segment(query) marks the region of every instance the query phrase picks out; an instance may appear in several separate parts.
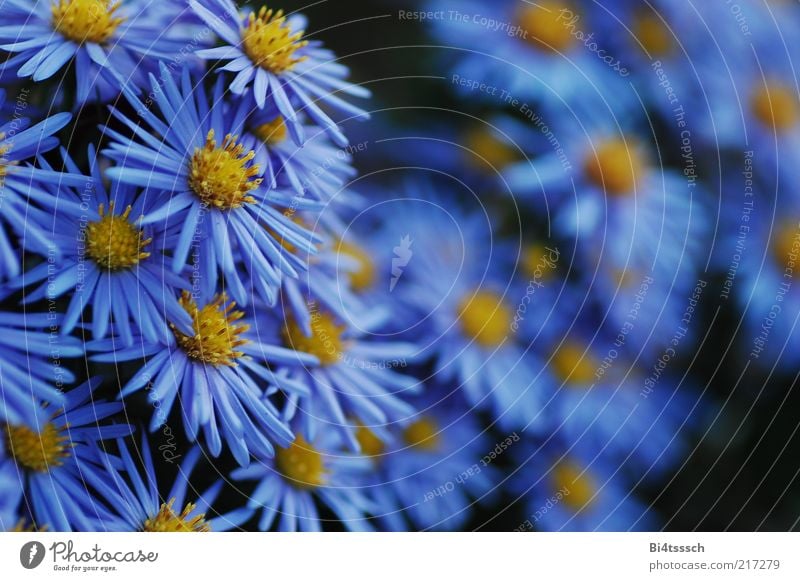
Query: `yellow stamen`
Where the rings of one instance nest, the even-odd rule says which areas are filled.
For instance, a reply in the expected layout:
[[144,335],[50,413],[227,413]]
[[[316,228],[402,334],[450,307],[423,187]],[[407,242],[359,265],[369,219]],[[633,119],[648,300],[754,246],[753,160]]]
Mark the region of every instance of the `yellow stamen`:
[[176,513],[173,508],[175,500],[173,497],[168,503],[162,504],[158,513],[154,516],[147,519],[143,526],[142,532],[211,532],[210,524],[205,519],[205,513],[189,518],[190,514],[195,510],[197,504],[188,503],[180,514]]
[[143,231],[137,228],[129,221],[131,206],[127,207],[122,215],[114,215],[114,202],[110,202],[107,214],[102,203],[97,210],[102,218],[98,221],[90,223],[85,228],[86,248],[86,255],[100,266],[112,270],[131,268],[151,255],[143,250],[152,242],[152,238],[143,239]]
[[257,13],[250,13],[247,23],[243,28],[241,33],[243,50],[255,65],[275,74],[280,74],[292,69],[295,65],[308,58],[304,56],[299,57],[295,56],[296,51],[306,46],[309,42],[302,40],[304,31],[293,33],[287,23],[282,10],[274,11],[263,6]]
[[499,139],[491,129],[483,127],[477,127],[467,132],[464,145],[469,164],[475,164],[476,159],[482,164],[488,164],[487,170],[499,170],[518,160],[520,156],[518,151],[506,142]]
[[326,313],[314,311],[311,316],[311,329],[312,333],[309,338],[300,326],[292,320],[287,320],[284,326],[283,335],[286,346],[295,350],[313,355],[318,358],[323,366],[333,365],[340,361],[343,355],[345,343],[341,336],[347,327],[338,325],[332,316]]
[[513,316],[512,312],[499,295],[491,291],[478,291],[463,298],[458,309],[458,316],[464,334],[484,347],[498,347],[508,335]]
[[338,246],[338,253],[342,254],[355,261],[358,266],[356,270],[349,271],[349,278],[353,289],[358,292],[362,292],[367,290],[372,287],[376,279],[376,270],[371,256],[361,247],[355,244],[346,242],[342,240]]
[[359,422],[357,422],[356,438],[360,446],[361,454],[365,456],[372,457],[380,456],[384,452],[385,446],[384,442],[376,436],[374,432]]
[[118,27],[126,18],[115,16],[115,13],[121,5],[121,1],[101,0],[60,0],[51,5],[53,27],[66,38],[78,43],[90,42],[95,43],[102,43],[107,41],[115,32]]
[[236,349],[248,343],[248,339],[239,336],[250,328],[248,324],[236,324],[244,315],[244,311],[234,310],[236,302],[228,302],[227,296],[223,293],[218,295],[200,310],[188,291],[184,291],[179,301],[181,305],[193,318],[194,336],[184,335],[172,325],[172,329],[178,344],[191,359],[215,366],[236,366],[236,359],[243,357],[244,353]]
[[556,268],[555,262],[551,258],[553,253],[541,244],[536,243],[528,245],[524,248],[522,253],[521,264],[524,275],[531,279],[542,280],[550,279],[555,272]]
[[562,502],[575,511],[581,510],[592,502],[597,490],[594,480],[588,473],[583,471],[578,465],[568,461],[564,461],[555,466],[551,474],[556,491],[561,491],[564,495]]
[[275,458],[276,468],[289,483],[298,488],[305,489],[315,488],[324,484],[325,476],[328,472],[324,463],[324,456],[305,440],[302,435],[298,435],[295,441],[287,448],[277,448]]
[[217,147],[214,131],[210,130],[207,135],[205,147],[196,149],[190,163],[188,183],[191,189],[202,201],[209,206],[223,210],[239,208],[247,203],[255,203],[255,199],[248,194],[262,183],[262,179],[254,177],[259,174],[259,165],[248,165],[255,155],[253,151],[244,152],[244,147],[236,142],[236,136],[227,135],[221,146]]
[[777,228],[772,241],[772,249],[773,257],[781,267],[785,266],[791,261],[797,262],[800,257],[800,226],[796,223],[786,223]]
[[525,39],[537,48],[547,51],[564,52],[574,44],[575,39],[569,26],[569,22],[576,14],[566,3],[554,0],[537,0],[537,3],[524,5],[519,11],[517,21],[521,29],[527,32]]
[[424,417],[411,424],[404,430],[403,437],[406,445],[419,448],[426,451],[434,451],[439,448],[441,441],[439,426],[431,417]]
[[51,469],[62,465],[65,459],[71,456],[69,438],[64,432],[52,423],[47,423],[40,432],[36,432],[24,425],[10,425],[6,426],[7,440],[6,444],[9,453],[15,460],[17,464],[25,468],[36,472],[45,473]]
[[608,195],[617,196],[634,192],[640,178],[644,171],[644,161],[643,157],[635,145],[622,138],[615,138],[602,142],[594,152],[590,152],[586,161],[585,168],[589,178],[596,186],[604,188]]
[[600,363],[579,343],[567,340],[554,353],[551,361],[553,370],[564,383],[571,387],[585,387],[591,384],[594,379]]
[[793,128],[800,118],[800,105],[795,89],[780,82],[767,82],[767,84],[759,86],[753,95],[751,101],[752,112],[759,121],[776,132],[781,133]]
[[278,145],[286,140],[288,132],[283,116],[278,116],[270,121],[257,126],[253,130],[254,135],[266,144],[272,146]]
[[644,12],[637,15],[633,21],[632,30],[635,38],[650,56],[663,56],[669,54],[674,48],[674,39],[668,27],[660,17],[654,13],[650,12]]

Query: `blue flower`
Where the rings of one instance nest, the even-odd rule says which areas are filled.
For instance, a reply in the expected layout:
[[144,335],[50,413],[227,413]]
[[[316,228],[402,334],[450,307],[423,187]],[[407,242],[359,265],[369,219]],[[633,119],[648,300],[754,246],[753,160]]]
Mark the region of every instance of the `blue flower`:
[[31,424],[10,422],[2,425],[0,452],[9,456],[0,456],[1,471],[10,466],[16,471],[16,485],[22,487],[26,503],[30,507],[36,526],[58,531],[82,530],[102,530],[102,524],[110,515],[98,509],[83,482],[87,472],[100,469],[91,460],[91,446],[99,441],[127,436],[131,433],[131,426],[119,424],[108,424],[103,421],[123,410],[123,403],[95,400],[93,394],[100,382],[94,378],[64,394],[65,404],[60,410],[45,405],[43,412],[51,412],[49,418]]
[[[38,289],[27,290],[24,301],[29,302],[46,298],[53,300],[67,293],[72,293],[69,306],[61,322],[61,333],[69,334],[82,319],[85,308],[92,306],[91,325],[96,340],[105,336],[113,315],[116,330],[125,346],[131,346],[133,341],[131,322],[135,321],[148,341],[158,341],[163,332],[164,316],[186,331],[191,330],[191,319],[178,302],[175,288],[188,288],[188,283],[164,267],[164,255],[157,250],[164,247],[175,234],[165,231],[161,222],[142,229],[138,223],[152,205],[153,197],[126,185],[116,185],[109,192],[104,184],[94,149],[91,145],[88,152],[92,172],[82,188],[45,187],[59,202],[51,214],[34,215],[28,224],[48,233],[51,244],[60,250],[61,260],[49,260],[29,270],[8,285],[12,289],[35,287],[38,283],[44,282]],[[81,175],[77,167],[66,153],[64,163],[72,176]]]
[[[358,436],[363,454],[372,460],[374,468],[370,481],[369,493],[379,508],[375,516],[382,522],[387,530],[396,531],[407,530],[409,521],[415,530],[459,530],[470,517],[475,499],[484,501],[492,490],[497,474],[491,462],[499,456],[486,433],[482,432],[474,413],[462,404],[458,393],[450,393],[437,402],[429,395],[422,402],[415,398],[412,402],[421,411],[403,425],[359,427]],[[499,446],[500,454],[520,439],[515,432]]]
[[261,531],[271,530],[275,524],[278,531],[320,531],[324,521],[317,503],[331,511],[345,528],[351,531],[364,531],[373,530],[367,516],[374,512],[375,507],[361,484],[370,469],[369,459],[340,451],[344,443],[336,430],[320,430],[310,443],[300,433],[291,445],[277,450],[274,458],[258,458],[247,467],[234,470],[231,476],[236,480],[254,480],[259,481],[246,504],[249,509],[262,511],[258,526]]
[[435,193],[431,184],[424,183],[383,207],[385,221],[383,225],[389,239],[400,240],[406,237],[413,242],[411,256],[406,256],[392,296],[416,313],[403,323],[422,350],[421,355],[431,358],[439,381],[459,386],[470,404],[488,412],[506,429],[541,426],[540,408],[544,397],[535,384],[536,356],[529,351],[515,329],[515,316],[524,294],[517,296],[516,285],[512,285],[513,269],[503,266],[506,259],[517,254],[496,235],[490,218],[481,212],[467,213],[459,207],[455,200]]
[[[114,337],[86,344],[88,350],[98,352],[93,360],[113,363],[146,357],[147,361],[125,385],[121,393],[123,397],[146,388],[156,410],[150,423],[150,430],[154,431],[165,424],[170,411],[177,400],[187,437],[194,442],[201,428],[211,453],[216,457],[222,452],[223,439],[237,461],[244,466],[252,453],[264,457],[273,455],[273,441],[287,446],[292,440],[293,436],[272,403],[263,396],[264,389],[257,382],[274,382],[276,375],[266,364],[290,364],[311,365],[317,361],[314,357],[263,342],[264,332],[253,325],[250,319],[222,294],[207,302],[200,302],[185,290],[179,302],[192,318],[192,332],[185,334],[175,327],[165,328],[158,343],[149,343],[136,336],[133,347],[119,348]],[[309,392],[303,386],[290,382],[280,382],[289,391]]]
[[210,100],[201,85],[193,86],[188,69],[184,68],[179,86],[163,65],[160,81],[151,75],[152,96],[160,111],[160,118],[135,96],[126,91],[126,96],[153,134],[147,132],[119,110],[112,109],[113,115],[130,129],[135,137],[127,137],[109,128],[105,130],[113,140],[105,153],[120,165],[108,169],[107,175],[115,182],[142,187],[157,192],[160,203],[141,222],[142,226],[162,221],[174,226],[180,225],[180,234],[173,243],[172,271],[179,274],[187,266],[191,250],[204,299],[210,299],[216,291],[221,272],[230,294],[241,304],[247,304],[249,297],[240,273],[246,272],[253,286],[270,304],[274,303],[282,275],[295,276],[307,266],[294,255],[281,252],[280,240],[287,240],[307,254],[313,251],[314,236],[278,210],[277,206],[304,209],[316,206],[312,201],[262,187],[261,170],[251,162],[256,154],[237,141],[243,130],[244,108],[228,108],[223,100],[223,81],[219,78]]
[[304,141],[300,112],[304,113],[327,131],[338,144],[344,146],[348,142],[334,121],[320,108],[319,104],[338,110],[351,117],[368,117],[367,113],[339,98],[338,93],[365,98],[371,96],[368,90],[344,81],[348,74],[348,68],[335,61],[334,55],[317,41],[304,40],[305,17],[297,15],[289,17],[280,12],[265,8],[240,14],[232,0],[191,0],[190,4],[197,13],[224,41],[224,46],[197,51],[198,55],[206,59],[230,61],[219,70],[236,73],[229,89],[238,95],[251,91],[258,108],[270,106],[282,115],[293,138],[300,144]]
[[206,517],[222,488],[224,481],[218,480],[205,491],[198,494],[188,481],[201,456],[201,448],[193,447],[180,464],[179,472],[165,498],[160,495],[152,456],[147,439],[143,436],[141,448],[133,448],[143,461],[143,471],[139,468],[123,439],[118,441],[121,462],[116,462],[96,448],[96,463],[101,464],[105,471],[87,471],[85,481],[99,493],[96,501],[100,509],[113,515],[111,519],[102,521],[104,531],[139,532],[222,532],[239,526],[249,519],[253,511],[244,507],[210,519]]
[[0,532],[8,532],[21,527],[24,521],[19,514],[19,509],[22,498],[22,490],[17,479],[18,475],[11,463],[0,460],[0,490],[2,490],[2,496],[0,496]]
[[81,104],[98,94],[103,100],[114,96],[124,87],[145,86],[147,71],[152,71],[158,59],[171,60],[186,47],[197,45],[196,31],[175,27],[182,35],[173,35],[168,22],[158,3],[140,0],[57,0],[50,2],[35,0],[10,0],[4,4],[4,26],[0,27],[0,48],[14,55],[1,66],[5,70],[15,70],[18,77],[30,77],[37,82],[51,78],[73,60],[76,82],[75,102]]
[[[46,255],[52,253],[58,257],[58,249],[51,244],[45,231],[30,221],[32,216],[42,216],[51,211],[57,200],[47,189],[47,185],[80,185],[81,181],[72,180],[63,174],[29,166],[26,162],[58,146],[58,138],[54,135],[70,122],[71,115],[67,113],[58,113],[33,125],[23,114],[28,107],[27,96],[21,93],[10,109],[10,119],[0,121],[0,197],[2,201],[2,211],[0,215],[0,281],[18,275],[20,271],[20,256],[13,243],[9,230],[14,232],[24,248]],[[6,104],[6,92],[0,89],[0,105]]]
[[531,442],[513,449],[518,461],[512,477],[511,487],[524,499],[525,519],[515,530],[566,531],[616,531],[653,530],[658,526],[653,512],[633,495],[628,482],[615,466],[584,452],[578,446],[566,447],[554,438],[544,443]]
[[62,358],[80,357],[84,351],[82,343],[73,337],[62,337],[57,334],[58,315],[54,313],[14,313],[0,312],[0,420],[16,424],[35,425],[44,418],[40,407],[31,403],[42,401],[61,407],[66,401],[61,391],[64,384],[72,383],[75,379],[72,373],[63,367]]

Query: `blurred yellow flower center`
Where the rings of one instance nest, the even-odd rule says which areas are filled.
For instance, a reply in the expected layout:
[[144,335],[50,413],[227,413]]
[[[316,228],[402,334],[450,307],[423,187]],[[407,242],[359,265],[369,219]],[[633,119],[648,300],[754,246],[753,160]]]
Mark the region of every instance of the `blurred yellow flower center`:
[[102,203],[98,209],[101,219],[86,226],[85,232],[87,256],[100,266],[112,270],[131,268],[151,255],[144,250],[152,242],[152,238],[143,239],[143,231],[137,228],[129,221],[131,206],[127,207],[122,215],[114,215],[114,202],[110,202],[107,214]]
[[538,48],[545,50],[563,52],[572,46],[575,40],[568,23],[576,15],[566,3],[553,0],[536,0],[538,2],[524,5],[519,11],[517,21],[522,30],[527,32],[526,40]]
[[484,347],[494,347],[499,346],[508,334],[513,317],[513,313],[503,301],[501,296],[491,291],[478,291],[465,297],[461,302],[458,309],[459,320],[465,335],[471,338]]
[[24,425],[8,425],[6,429],[7,439],[7,448],[9,453],[15,460],[18,465],[30,470],[43,473],[61,465],[66,458],[70,456],[70,450],[69,438],[58,427],[51,423],[47,423],[41,432],[36,432]]
[[175,500],[173,497],[168,503],[162,504],[158,513],[153,517],[147,519],[144,524],[143,528],[143,532],[210,532],[211,528],[205,519],[205,514],[201,514],[190,518],[190,514],[195,510],[196,505],[192,503],[188,503],[180,514],[176,513],[173,508]]
[[102,0],[59,0],[51,5],[53,27],[67,39],[80,43],[88,42],[97,43],[102,43],[106,41],[113,35],[117,28],[126,18],[114,16],[121,3],[120,1]]
[[357,267],[353,270],[348,271],[350,281],[352,287],[355,291],[362,292],[371,288],[375,281],[376,277],[376,270],[371,256],[361,247],[355,244],[346,242],[342,240],[338,246],[338,253],[342,254],[351,259],[356,263]]
[[577,511],[582,509],[591,503],[597,491],[597,488],[593,479],[590,475],[575,464],[568,461],[565,461],[558,464],[552,471],[552,476],[556,490],[563,492],[564,496],[562,501],[573,510]]
[[254,203],[255,199],[248,194],[260,185],[263,180],[254,178],[259,172],[259,165],[248,165],[255,155],[252,150],[245,153],[242,145],[236,143],[236,136],[227,135],[219,148],[216,143],[214,131],[210,130],[207,135],[205,146],[196,149],[190,162],[188,183],[191,189],[205,205],[224,210],[238,208],[247,203]]
[[365,456],[378,456],[382,454],[385,448],[383,441],[378,438],[374,432],[359,422],[356,432],[356,438],[360,446],[361,454]]
[[523,274],[531,279],[544,280],[551,278],[555,271],[556,265],[551,259],[551,252],[543,245],[537,243],[526,246],[522,252],[521,263]]
[[438,425],[432,418],[424,417],[411,424],[404,430],[403,437],[406,445],[419,448],[428,451],[435,451],[440,446],[440,431]]
[[600,364],[581,344],[565,341],[555,352],[551,360],[553,370],[564,383],[571,387],[585,387],[592,383]]
[[340,361],[344,348],[344,341],[341,336],[346,328],[344,325],[338,325],[332,316],[315,310],[311,316],[311,337],[307,336],[301,327],[293,321],[287,319],[283,332],[286,346],[295,350],[313,355],[318,358],[323,366],[332,365]]
[[199,309],[188,291],[184,291],[179,301],[181,306],[192,316],[194,336],[184,335],[172,325],[172,329],[178,344],[191,359],[215,366],[236,366],[236,360],[245,354],[237,349],[250,341],[239,336],[249,329],[249,325],[236,323],[244,316],[243,311],[235,310],[236,302],[228,302],[227,296],[223,293],[218,295],[211,302]]
[[589,153],[585,167],[587,173],[590,180],[599,187],[604,188],[607,193],[615,196],[634,192],[640,177],[644,169],[644,161],[634,145],[622,138],[614,138],[603,142],[594,151]]
[[283,117],[279,116],[271,121],[259,125],[253,129],[253,133],[262,141],[266,144],[274,146],[279,144],[286,140],[288,131]]
[[793,261],[797,262],[800,257],[800,227],[796,222],[783,225],[777,229],[772,242],[773,257],[781,267],[785,266],[788,262]]
[[276,448],[275,463],[277,469],[288,482],[297,488],[306,489],[314,488],[323,485],[327,471],[325,467],[323,455],[307,442],[302,435],[298,435],[295,441],[287,448]]
[[476,157],[483,160],[495,170],[499,170],[520,159],[518,153],[512,146],[501,140],[488,128],[478,127],[467,132],[464,145],[466,152],[470,159],[470,163],[474,163]]
[[241,33],[243,50],[255,65],[275,74],[279,74],[292,69],[297,64],[305,60],[305,56],[295,57],[296,51],[307,45],[307,41],[302,41],[303,31],[293,33],[287,23],[282,10],[274,11],[263,6],[257,13],[251,13]]
[[759,86],[752,97],[751,104],[753,113],[760,122],[777,132],[782,132],[793,128],[800,118],[800,105],[794,89],[784,84],[775,82]]
[[674,39],[668,27],[659,16],[650,12],[637,14],[633,22],[632,29],[635,39],[639,42],[649,55],[658,56],[669,54],[674,49]]
[[[11,149],[11,144],[5,144],[0,145],[0,187],[4,185],[5,178],[8,174],[9,166],[13,164],[7,160],[7,156]],[[5,139],[5,133],[0,133],[0,143]]]

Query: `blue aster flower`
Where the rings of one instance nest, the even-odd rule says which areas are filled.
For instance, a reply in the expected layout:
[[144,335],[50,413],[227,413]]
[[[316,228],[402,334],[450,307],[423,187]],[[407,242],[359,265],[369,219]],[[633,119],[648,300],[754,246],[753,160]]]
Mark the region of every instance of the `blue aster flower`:
[[219,532],[238,527],[252,517],[253,511],[247,508],[240,508],[212,518],[207,517],[223,486],[223,480],[218,480],[199,495],[191,485],[189,480],[201,457],[201,448],[193,447],[180,464],[178,473],[167,495],[163,498],[159,492],[153,460],[147,439],[143,437],[141,448],[133,448],[139,454],[143,464],[141,470],[124,440],[117,441],[121,462],[116,462],[98,449],[96,462],[102,465],[105,471],[89,471],[86,475],[87,484],[96,490],[99,497],[95,500],[102,509],[113,514],[112,518],[101,523],[104,531],[131,532]]
[[311,320],[305,322],[290,313],[280,319],[264,312],[256,319],[260,333],[276,344],[281,344],[297,353],[294,363],[288,361],[270,378],[274,385],[289,393],[287,407],[293,417],[297,414],[296,426],[308,441],[314,441],[318,432],[338,431],[351,450],[357,451],[359,447],[350,417],[358,417],[371,424],[381,424],[406,419],[414,410],[401,397],[420,390],[417,380],[406,373],[407,364],[416,358],[418,351],[413,343],[394,340],[378,341],[372,336],[392,313],[386,309],[369,311],[356,320],[342,320],[313,297],[306,307]]
[[373,529],[368,517],[376,509],[362,485],[371,466],[369,460],[361,456],[340,451],[345,442],[337,430],[320,430],[312,441],[307,441],[300,432],[292,444],[276,450],[275,458],[257,458],[248,467],[235,469],[231,475],[235,480],[244,481],[254,480],[258,482],[247,503],[247,507],[262,513],[257,527],[263,531],[275,528],[280,531],[320,531],[325,521],[320,512],[323,507],[333,513],[343,527],[351,531],[368,531]]
[[[630,73],[620,61],[593,43],[593,32],[580,21],[583,15],[582,7],[574,2],[559,0],[541,0],[537,2],[467,0],[456,4],[443,0],[431,0],[425,4],[425,9],[441,15],[432,22],[433,32],[442,43],[455,53],[457,63],[452,69],[451,81],[462,94],[469,94],[472,98],[492,101],[502,105],[516,102],[516,108],[526,101],[540,101],[545,105],[562,100],[581,108],[602,104],[610,94],[618,101],[631,101],[626,78]],[[483,90],[476,89],[475,82],[485,85]]]
[[[59,202],[51,214],[36,215],[28,224],[47,233],[51,244],[60,249],[59,261],[49,260],[29,270],[8,285],[12,289],[27,288],[25,302],[45,299],[54,300],[70,292],[70,303],[60,325],[62,334],[68,334],[80,323],[87,307],[92,306],[91,326],[94,337],[98,339],[105,337],[113,315],[116,330],[125,346],[131,346],[133,341],[131,322],[135,321],[147,341],[157,341],[162,337],[165,317],[186,331],[191,330],[191,319],[178,302],[176,288],[189,289],[188,282],[164,266],[164,254],[158,251],[177,237],[175,233],[165,231],[163,222],[140,228],[139,221],[152,205],[154,196],[127,185],[115,185],[109,191],[105,186],[94,148],[90,146],[88,152],[91,170],[82,188],[45,187]],[[66,152],[63,162],[71,176],[80,176],[80,171]]]
[[[171,325],[156,343],[149,343],[135,335],[133,347],[120,348],[115,337],[88,343],[87,350],[98,352],[93,359],[103,362],[115,362],[146,358],[146,363],[125,385],[120,393],[123,397],[144,389],[156,409],[150,423],[150,430],[154,431],[166,423],[170,411],[177,401],[188,439],[195,441],[201,429],[211,453],[216,457],[221,453],[223,440],[240,464],[247,464],[251,453],[265,457],[273,455],[273,442],[288,446],[293,436],[272,403],[263,397],[264,389],[259,383],[274,382],[276,376],[267,364],[312,365],[316,363],[315,357],[265,342],[265,333],[223,293],[204,303],[185,290],[179,302],[192,318],[192,330],[188,335]],[[308,389],[296,382],[282,381],[281,385],[289,392],[308,394]]]
[[161,221],[181,229],[173,248],[172,271],[179,274],[193,259],[199,285],[205,299],[210,299],[216,291],[221,274],[230,293],[240,304],[246,304],[250,297],[241,275],[246,272],[249,283],[270,303],[274,304],[282,276],[295,276],[307,266],[294,255],[281,252],[281,240],[289,241],[306,254],[313,252],[315,239],[310,233],[281,212],[279,208],[291,207],[301,210],[317,207],[311,199],[263,187],[259,168],[252,163],[255,152],[246,150],[238,140],[246,113],[242,107],[229,108],[223,99],[224,86],[221,77],[209,99],[201,85],[193,85],[188,69],[184,68],[180,81],[175,81],[163,65],[160,81],[151,76],[153,98],[159,109],[160,116],[152,112],[135,96],[126,91],[126,96],[153,134],[148,133],[122,112],[112,107],[112,114],[130,129],[134,137],[125,136],[109,128],[104,131],[113,139],[106,154],[119,164],[106,172],[113,181],[161,192],[158,205],[140,222],[143,226]]
[[16,486],[21,486],[36,525],[58,531],[85,530],[99,530],[110,515],[97,507],[83,482],[87,472],[100,469],[92,461],[91,446],[99,441],[127,436],[131,433],[131,427],[123,424],[113,424],[105,422],[124,408],[122,403],[94,400],[93,393],[99,385],[98,379],[92,379],[64,394],[65,405],[59,409],[46,405],[42,411],[50,412],[49,417],[31,424],[9,422],[2,425],[0,448],[0,462],[6,471],[9,466],[15,470]]
[[494,487],[497,475],[493,462],[521,437],[515,433],[502,439],[502,444],[495,445],[486,433],[482,431],[472,411],[464,407],[459,393],[451,393],[437,402],[430,396],[421,401],[416,397],[413,402],[420,412],[403,425],[369,427],[361,425],[357,433],[363,454],[372,460],[374,467],[370,480],[369,493],[381,511],[375,515],[389,531],[406,530],[410,524],[416,530],[459,530],[470,517],[476,500],[485,500]]
[[219,70],[235,73],[235,77],[230,84],[231,91],[237,94],[252,94],[259,108],[271,107],[280,112],[292,137],[300,144],[304,141],[301,112],[325,129],[338,144],[344,146],[348,142],[337,125],[319,106],[323,105],[341,112],[349,117],[368,118],[367,112],[344,101],[339,94],[365,98],[371,96],[368,90],[345,81],[349,72],[347,67],[337,62],[331,51],[324,49],[318,40],[304,40],[305,18],[299,15],[286,16],[283,12],[265,8],[241,13],[231,0],[191,0],[190,4],[197,13],[222,39],[224,46],[197,51],[198,55],[206,59],[230,61]]
[[553,439],[545,443],[529,442],[527,446],[514,447],[513,452],[519,460],[517,467],[512,476],[511,486],[523,499],[526,517],[515,530],[522,531],[578,531],[583,532],[653,530],[657,528],[657,521],[653,511],[635,497],[627,480],[614,465],[581,450],[579,446],[568,447]]
[[467,213],[446,196],[434,194],[431,184],[418,184],[407,195],[384,206],[387,237],[399,240],[406,236],[413,241],[412,252],[402,267],[398,266],[394,297],[416,313],[404,323],[420,347],[421,354],[430,358],[440,380],[460,387],[470,404],[487,411],[507,430],[541,426],[540,404],[543,397],[535,385],[535,358],[514,326],[515,315],[524,296],[513,291],[513,269],[505,266],[507,259],[518,254],[495,234],[490,218],[482,212]]
[[[184,55],[183,49],[198,45],[197,30],[189,31],[181,27],[170,28],[159,4],[146,0],[59,0],[52,2],[41,0],[7,0],[4,5],[5,26],[0,27],[0,48],[14,55],[2,65],[4,70],[14,70],[19,77],[30,78],[37,82],[49,79],[74,62],[76,85],[75,102],[81,104],[96,95],[106,99],[120,92],[124,86],[145,87],[147,71],[153,71],[158,59],[169,60],[178,54]],[[178,37],[173,30],[184,33]]]
[[0,420],[12,423],[35,425],[43,419],[40,407],[31,403],[43,401],[55,406],[63,406],[66,401],[62,392],[63,386],[73,382],[75,378],[71,371],[63,367],[63,359],[82,356],[84,351],[82,343],[75,338],[58,336],[58,315],[54,313],[14,313],[0,312]]
[[[51,211],[56,201],[47,187],[62,185],[80,185],[81,181],[70,180],[68,175],[36,168],[27,163],[36,157],[58,146],[58,138],[54,135],[69,123],[71,115],[67,113],[57,113],[32,126],[30,119],[24,115],[28,106],[27,97],[21,93],[15,101],[8,117],[4,116],[0,123],[0,199],[2,203],[0,214],[0,280],[19,275],[20,269],[20,255],[10,235],[12,231],[25,248],[43,255],[51,253],[58,257],[58,249],[51,244],[45,231],[32,222],[31,218]],[[7,96],[5,90],[0,90],[0,105],[5,104]]]

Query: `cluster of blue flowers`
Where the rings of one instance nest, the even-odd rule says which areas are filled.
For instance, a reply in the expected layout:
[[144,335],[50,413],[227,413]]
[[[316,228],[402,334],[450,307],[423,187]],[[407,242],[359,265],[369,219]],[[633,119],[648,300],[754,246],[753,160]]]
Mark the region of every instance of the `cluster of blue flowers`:
[[743,355],[757,366],[790,363],[799,341],[800,294],[791,285],[800,249],[800,219],[793,214],[794,175],[784,162],[799,150],[800,105],[790,60],[794,33],[765,34],[779,11],[799,22],[797,8],[740,0],[746,21],[721,2],[688,9],[682,2],[426,0],[412,13],[442,48],[430,65],[447,68],[447,82],[465,110],[398,130],[379,118],[362,125],[360,132],[399,132],[377,145],[402,172],[382,172],[380,185],[357,180],[345,127],[367,118],[368,89],[348,81],[349,70],[307,30],[306,18],[270,7],[239,7],[231,0],[0,0],[0,85],[0,297],[13,308],[0,315],[0,530],[170,531],[273,530],[455,530],[496,520],[515,530],[647,530],[664,524],[636,489],[660,486],[685,461],[698,434],[713,427],[714,407],[682,365],[704,339],[703,303],[735,301],[746,326]]

